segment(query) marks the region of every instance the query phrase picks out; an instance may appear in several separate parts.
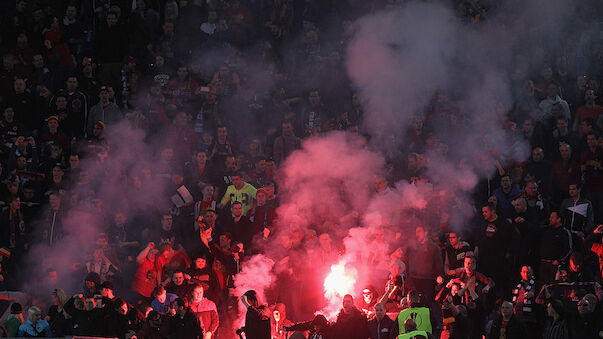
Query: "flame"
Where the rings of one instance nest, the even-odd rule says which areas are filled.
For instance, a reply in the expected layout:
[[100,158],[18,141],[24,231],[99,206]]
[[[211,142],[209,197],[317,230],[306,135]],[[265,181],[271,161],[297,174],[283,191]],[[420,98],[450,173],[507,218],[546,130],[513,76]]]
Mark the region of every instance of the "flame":
[[320,312],[326,316],[329,320],[333,320],[336,316],[338,311],[341,306],[343,296],[347,294],[355,295],[354,290],[356,282],[357,272],[354,268],[346,265],[346,261],[342,260],[337,264],[332,265],[330,273],[327,276],[324,281],[324,289],[325,293],[324,295],[328,302],[328,306]]

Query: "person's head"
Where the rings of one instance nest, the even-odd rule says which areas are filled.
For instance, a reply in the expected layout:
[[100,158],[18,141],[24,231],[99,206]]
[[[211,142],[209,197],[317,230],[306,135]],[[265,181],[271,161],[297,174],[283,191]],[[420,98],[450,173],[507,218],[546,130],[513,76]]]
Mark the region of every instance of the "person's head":
[[471,255],[467,255],[464,259],[464,266],[463,266],[466,273],[470,274],[474,272],[476,272],[475,271],[477,264],[477,260],[475,256]]
[[86,298],[85,301],[85,309],[86,311],[90,311],[94,309],[96,306],[96,300],[93,298]]
[[507,191],[511,189],[512,185],[511,177],[507,174],[506,174],[501,177],[501,188],[505,191]]
[[69,299],[67,295],[63,289],[59,288],[55,288],[51,293],[51,296],[55,305],[62,307],[68,300]]
[[33,306],[28,309],[28,320],[34,323],[36,323],[41,320],[42,316],[41,310],[38,307],[34,306]]
[[558,212],[554,211],[550,214],[549,218],[549,222],[551,227],[556,228],[560,226],[561,226],[562,219],[560,214]]
[[57,193],[51,193],[49,197],[49,202],[52,210],[56,211],[60,208],[61,202],[61,198],[59,194]]
[[557,97],[559,93],[558,85],[556,83],[552,82],[548,85],[547,90],[547,95],[548,97],[553,99]]
[[497,217],[497,216],[494,205],[490,203],[488,203],[483,206],[482,207],[482,215],[485,220],[490,221],[494,221]]
[[25,80],[21,78],[18,78],[14,80],[14,90],[16,94],[21,94],[25,92],[26,86]]
[[500,310],[502,317],[507,320],[511,318],[513,314],[513,305],[512,303],[508,301],[504,301],[501,305]]
[[415,231],[416,238],[419,243],[423,244],[427,241],[428,237],[428,231],[422,226],[416,226]]
[[9,122],[13,122],[14,116],[14,111],[13,107],[12,107],[8,106],[10,107],[5,107],[3,113],[4,121]]
[[[532,157],[533,161],[537,163],[541,162],[544,158],[544,151],[542,148],[538,147],[537,147],[532,150]],[[509,184],[510,182],[510,177],[508,177],[509,179]]]
[[267,199],[267,195],[266,191],[260,188],[256,193],[256,201],[258,206],[264,206],[266,203]]
[[294,128],[292,123],[290,122],[283,122],[282,125],[282,135],[285,136],[292,136],[293,134]]
[[117,24],[118,20],[118,15],[116,12],[112,11],[111,11],[107,13],[106,20],[108,26],[111,27]]
[[211,227],[211,226],[215,225],[215,222],[217,218],[217,215],[215,211],[210,209],[206,211],[204,215],[204,220],[205,224]]
[[581,194],[581,189],[580,184],[573,182],[575,183],[570,183],[568,186],[569,189],[568,190],[570,197],[572,197],[574,199],[579,199]]
[[532,280],[533,274],[533,269],[530,267],[532,266],[523,265],[520,272],[521,278],[524,281],[530,281],[531,278]]
[[379,303],[378,303],[374,305],[375,313],[375,314],[378,319],[383,319],[386,313],[385,311],[385,307],[383,304]]
[[162,304],[165,303],[167,297],[167,293],[164,287],[162,286],[158,286],[153,290],[152,294],[156,299],[158,302]]
[[35,69],[42,69],[44,66],[44,59],[42,55],[40,54],[35,54],[33,57],[32,61],[32,65],[33,65]]
[[114,294],[114,287],[113,283],[109,281],[106,281],[101,284],[101,286],[100,291],[102,296],[105,297],[109,298],[113,298]]
[[421,300],[421,296],[419,292],[416,290],[409,290],[407,294],[407,301],[411,306],[414,305],[419,304]]
[[410,332],[415,331],[417,330],[417,326],[415,320],[414,321],[411,317],[404,322],[404,328],[406,333]]
[[57,133],[59,125],[59,121],[57,116],[52,116],[47,119],[47,125],[49,129],[50,132],[54,134],[55,133]]
[[172,276],[172,280],[173,284],[177,286],[181,286],[184,282],[184,275],[182,271],[178,270],[177,270],[173,272]]
[[237,201],[232,203],[231,210],[232,214],[236,217],[241,217],[242,215],[243,210],[242,205],[240,202]]
[[168,243],[162,243],[158,251],[158,255],[162,256],[164,259],[168,259],[172,256],[173,252],[173,250],[172,246]]
[[169,213],[163,213],[161,219],[161,226],[163,230],[168,231],[172,229],[172,225],[173,219],[172,215]]
[[586,104],[591,105],[593,105],[594,104],[597,97],[594,90],[592,89],[587,89],[585,92],[584,101],[585,99]]
[[224,161],[224,165],[227,170],[235,170],[236,168],[236,160],[234,156],[230,155],[228,156],[226,156]]
[[17,195],[13,195],[9,200],[9,202],[11,210],[16,211],[20,209],[20,203],[21,205],[20,197]]
[[20,303],[16,302],[15,302],[11,304],[10,310],[10,314],[20,316],[22,316],[22,306]]
[[193,303],[197,303],[201,302],[204,296],[204,289],[203,285],[199,284],[198,284],[194,286],[192,292],[192,301]]
[[535,197],[537,194],[538,186],[534,181],[530,181],[526,183],[524,189],[525,192],[528,197]]
[[125,315],[128,313],[129,309],[128,305],[126,301],[120,297],[117,297],[113,302],[114,309],[118,314]]
[[311,90],[308,95],[308,100],[310,104],[310,106],[315,107],[321,104],[320,103],[321,98],[318,90]]
[[245,183],[241,174],[240,173],[236,173],[232,175],[232,182],[234,186],[236,189],[240,189],[243,188]]
[[207,161],[207,153],[204,151],[197,151],[195,155],[195,159],[198,164],[205,165],[205,164]]
[[67,79],[66,84],[68,92],[69,91],[76,91],[78,88],[78,80],[76,76],[69,76]]
[[219,236],[219,243],[221,248],[230,248],[232,241],[232,235],[229,233],[231,232],[225,232]]
[[342,306],[345,313],[349,312],[354,309],[354,303],[352,295],[348,294],[344,296],[342,300]]
[[591,313],[590,301],[585,298],[582,298],[577,304],[578,313],[583,316]]
[[456,232],[450,232],[448,235],[449,242],[451,246],[455,246],[459,244],[461,241],[461,237],[460,233]]
[[598,140],[597,142],[598,137],[596,133],[593,132],[589,132],[587,135],[587,141],[588,147],[592,149],[596,149],[598,145]]
[[571,147],[569,144],[565,143],[560,143],[559,150],[561,157],[561,159],[565,161],[569,161],[571,157]]
[[110,97],[110,93],[108,87],[104,86],[102,86],[99,91],[99,97],[101,102],[105,104],[109,102]]
[[373,286],[370,285],[363,289],[362,293],[363,299],[366,304],[371,304],[374,300],[375,302],[375,290]]
[[227,129],[225,126],[219,126],[218,128],[217,126],[216,132],[217,138],[222,142],[226,140],[228,134]]
[[28,47],[28,38],[26,34],[24,33],[20,33],[17,37],[17,48],[22,49],[24,49]]
[[194,260],[194,265],[196,269],[205,269],[207,266],[207,259],[206,255],[202,254],[198,254]]

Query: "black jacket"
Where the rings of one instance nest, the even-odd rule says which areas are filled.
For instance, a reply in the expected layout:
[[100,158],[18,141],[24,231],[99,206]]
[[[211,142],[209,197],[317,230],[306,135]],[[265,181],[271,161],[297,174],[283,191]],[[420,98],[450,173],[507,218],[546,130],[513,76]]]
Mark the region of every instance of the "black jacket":
[[[506,331],[506,339],[518,339],[527,338],[528,334],[524,323],[513,315],[510,320],[505,327]],[[488,337],[494,339],[500,338],[501,329],[502,329],[503,318],[500,316],[493,321],[490,333]]]

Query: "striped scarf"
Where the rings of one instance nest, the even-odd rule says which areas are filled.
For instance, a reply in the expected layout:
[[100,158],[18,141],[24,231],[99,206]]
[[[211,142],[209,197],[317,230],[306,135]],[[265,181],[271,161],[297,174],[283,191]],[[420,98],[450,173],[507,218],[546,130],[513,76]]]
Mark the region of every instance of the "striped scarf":
[[512,301],[516,306],[518,299],[519,295],[522,288],[524,289],[523,312],[526,313],[532,313],[532,299],[534,298],[529,298],[525,297],[525,293],[526,294],[534,289],[535,283],[534,279],[532,277],[529,282],[520,281],[512,291],[513,296]]

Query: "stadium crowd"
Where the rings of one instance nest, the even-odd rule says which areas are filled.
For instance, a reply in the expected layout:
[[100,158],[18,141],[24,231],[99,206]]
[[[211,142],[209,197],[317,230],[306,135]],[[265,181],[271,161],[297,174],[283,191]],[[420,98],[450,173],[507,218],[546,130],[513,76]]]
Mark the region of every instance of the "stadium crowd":
[[[261,241],[277,237],[283,248],[319,251],[326,257],[342,250],[341,240],[328,232],[317,234],[311,230],[279,231],[277,171],[306,138],[340,130],[371,138],[363,127],[363,107],[345,72],[346,30],[359,15],[399,7],[405,1],[223,0],[184,1],[162,0],[9,0],[0,2],[2,68],[0,72],[0,204],[1,290],[24,290],[33,297],[28,305],[13,302],[3,328],[5,336],[55,336],[78,335],[126,338],[235,338],[239,302],[246,306],[246,338],[397,338],[603,338],[603,278],[603,187],[603,108],[600,104],[603,48],[595,7],[585,6],[571,39],[561,48],[544,49],[530,60],[530,68],[509,73],[514,99],[513,109],[497,116],[507,133],[530,144],[531,158],[519,163],[495,157],[491,175],[478,183],[472,196],[475,214],[462,231],[451,227],[447,212],[430,207],[431,218],[413,228],[408,240],[377,259],[390,270],[385,288],[366,286],[355,299],[348,294],[334,323],[319,315],[304,323],[318,309],[299,306],[300,295],[269,293],[264,301],[253,291],[234,297],[234,280],[247,258],[262,251]],[[436,91],[423,117],[410,124],[406,143],[396,152],[385,153],[388,174],[375,180],[373,195],[384,194],[400,181],[416,184],[431,181],[425,166],[431,151],[445,156],[450,145],[432,129],[435,125],[462,130],[466,107],[455,92]],[[100,226],[86,252],[71,262],[45,262],[37,248],[56,253],[71,235],[74,214],[92,216]],[[153,164],[125,169],[115,165],[116,144],[111,131],[125,129],[144,133],[144,142],[154,147]],[[116,206],[97,187],[117,176],[125,196],[160,184],[166,208],[151,212]],[[461,18],[473,25],[487,25],[488,11],[494,8],[466,0],[452,2]],[[283,290],[295,282],[293,271],[278,278]],[[34,254],[43,271],[29,269]]]

